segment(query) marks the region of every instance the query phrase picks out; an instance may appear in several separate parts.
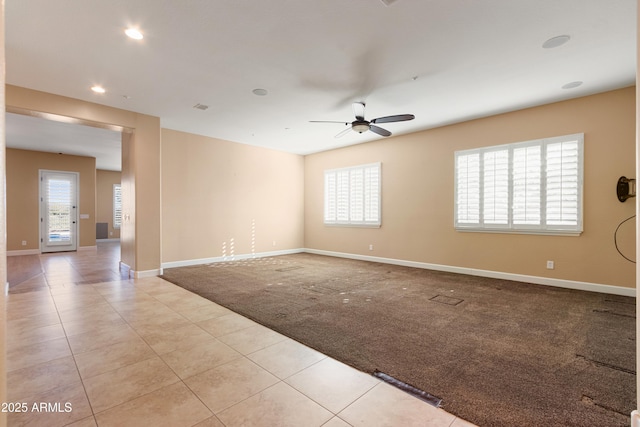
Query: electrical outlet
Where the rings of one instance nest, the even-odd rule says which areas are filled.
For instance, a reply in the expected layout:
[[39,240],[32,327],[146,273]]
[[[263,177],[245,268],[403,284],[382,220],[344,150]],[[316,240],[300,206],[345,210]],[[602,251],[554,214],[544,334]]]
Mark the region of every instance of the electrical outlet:
[[554,266],[554,261],[550,260],[549,259],[546,263],[546,268],[552,270],[554,269],[555,265]]
[[373,251],[374,247],[373,244],[370,244],[369,246],[369,250],[372,251]]
[[27,244],[27,242],[28,241],[24,240],[21,242],[22,246],[26,246]]
[[273,246],[275,247],[276,246],[276,242],[277,241],[273,240],[272,245]]

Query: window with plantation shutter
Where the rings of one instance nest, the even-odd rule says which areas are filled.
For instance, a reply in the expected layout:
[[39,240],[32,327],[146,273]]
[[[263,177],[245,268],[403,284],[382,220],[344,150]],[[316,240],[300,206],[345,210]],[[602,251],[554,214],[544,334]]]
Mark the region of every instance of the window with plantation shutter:
[[113,184],[113,226],[116,230],[120,228],[122,223],[122,199],[121,184]]
[[379,227],[381,223],[380,217],[381,163],[371,164],[325,171],[324,176],[325,181],[324,206],[324,223],[331,225],[346,225]]
[[551,138],[455,152],[455,216],[454,221],[456,229],[464,231],[485,231],[554,234],[578,234],[582,232],[582,195],[584,134],[576,134]]

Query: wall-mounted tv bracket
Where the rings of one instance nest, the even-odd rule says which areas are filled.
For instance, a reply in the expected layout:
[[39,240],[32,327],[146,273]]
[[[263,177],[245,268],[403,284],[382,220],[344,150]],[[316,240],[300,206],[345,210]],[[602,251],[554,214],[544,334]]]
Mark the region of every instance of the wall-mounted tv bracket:
[[625,176],[621,176],[617,183],[616,191],[619,202],[625,202],[628,198],[636,196],[636,180],[627,178]]

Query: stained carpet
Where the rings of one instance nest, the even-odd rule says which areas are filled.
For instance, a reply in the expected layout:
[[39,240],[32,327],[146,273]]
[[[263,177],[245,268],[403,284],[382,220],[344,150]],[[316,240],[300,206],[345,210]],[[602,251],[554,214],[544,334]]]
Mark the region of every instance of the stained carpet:
[[267,258],[166,269],[164,278],[360,370],[371,374],[380,371],[442,400],[441,407],[451,413],[481,426],[629,426],[629,414],[635,409],[636,389],[635,354],[635,298],[595,293],[303,253]]

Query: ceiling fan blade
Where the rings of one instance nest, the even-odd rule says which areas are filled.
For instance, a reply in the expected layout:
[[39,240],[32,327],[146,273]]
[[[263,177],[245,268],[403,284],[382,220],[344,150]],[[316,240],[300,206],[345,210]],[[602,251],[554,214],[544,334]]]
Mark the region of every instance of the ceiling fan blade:
[[416,117],[412,114],[402,114],[400,115],[396,115],[381,117],[371,120],[371,123],[383,123],[396,122],[412,120]]
[[337,134],[336,133],[335,138],[339,138],[343,136],[351,130],[351,127],[348,127],[346,128]]
[[361,102],[354,102],[352,105],[353,111],[355,116],[358,121],[364,121],[364,118],[365,104]]
[[387,130],[377,126],[371,124],[369,127],[370,130],[375,133],[379,134],[379,135],[387,137],[392,135],[392,133]]
[[348,122],[340,121],[308,121],[311,123],[338,123],[347,125],[349,124]]

